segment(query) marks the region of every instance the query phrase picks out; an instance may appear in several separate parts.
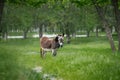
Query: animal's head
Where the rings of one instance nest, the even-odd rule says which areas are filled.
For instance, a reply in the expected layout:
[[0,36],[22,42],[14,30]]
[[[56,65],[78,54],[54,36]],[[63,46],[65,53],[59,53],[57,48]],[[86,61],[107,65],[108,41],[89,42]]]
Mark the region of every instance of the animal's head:
[[58,35],[55,37],[55,41],[58,43],[57,46],[60,47],[58,46],[63,47],[64,39],[64,34],[62,35]]

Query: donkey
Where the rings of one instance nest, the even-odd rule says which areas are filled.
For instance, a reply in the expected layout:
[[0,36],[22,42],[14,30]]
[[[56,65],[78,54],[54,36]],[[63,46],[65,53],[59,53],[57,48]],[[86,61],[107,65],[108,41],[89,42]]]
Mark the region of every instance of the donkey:
[[51,39],[47,37],[42,37],[40,40],[40,52],[42,59],[45,55],[46,51],[52,51],[53,56],[56,56],[57,52],[57,50],[59,47],[63,47],[63,44],[64,34],[62,35],[58,35],[53,39]]

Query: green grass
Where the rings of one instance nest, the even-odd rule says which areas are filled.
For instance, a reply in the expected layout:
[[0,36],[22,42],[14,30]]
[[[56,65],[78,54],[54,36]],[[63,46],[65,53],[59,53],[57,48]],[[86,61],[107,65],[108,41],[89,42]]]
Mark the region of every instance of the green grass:
[[[6,41],[0,41],[0,80],[41,80],[43,75],[44,74],[48,74],[52,75],[58,79],[69,80],[120,80],[120,54],[116,53],[112,53],[108,42],[106,38],[104,37],[94,38],[96,37],[91,37],[89,38],[78,38],[72,39],[71,44],[65,44],[64,47],[58,50],[58,53],[56,57],[53,57],[50,52],[47,52],[45,59],[41,59],[39,52],[39,39],[25,39],[27,40],[19,39],[13,39]],[[37,66],[41,66],[42,68],[42,73],[39,73],[39,74],[32,71],[32,67],[33,68]],[[115,39],[116,47],[117,45],[117,39]]]

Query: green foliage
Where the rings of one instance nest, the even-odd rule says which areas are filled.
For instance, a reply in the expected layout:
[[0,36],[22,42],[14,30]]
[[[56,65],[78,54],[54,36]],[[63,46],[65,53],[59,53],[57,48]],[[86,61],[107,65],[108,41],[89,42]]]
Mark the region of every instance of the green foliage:
[[2,22],[3,20],[2,26],[5,26],[2,28],[6,28],[6,26],[8,31],[11,30],[19,30],[17,29],[22,30],[23,30],[29,27],[29,29],[32,25],[32,21],[33,21],[31,12],[31,8],[29,7],[27,7],[23,5],[19,5],[9,4],[7,2],[4,8],[3,18]]
[[47,3],[48,0],[6,0],[6,2],[20,5],[22,4],[23,5],[30,6],[37,7],[43,4]]
[[[7,0],[6,4],[5,5],[3,18],[2,25],[3,26],[5,30],[10,31],[19,30],[17,31],[26,30],[31,30],[35,29],[39,27],[43,27],[43,32],[54,33],[59,33],[74,34],[82,30],[85,31],[91,31],[97,27],[101,27],[101,24],[99,19],[96,13],[95,9],[91,0]],[[111,26],[115,24],[114,16],[112,11],[112,7],[109,4],[109,0],[103,1],[105,0],[94,0],[101,6],[103,6],[106,12],[106,16],[105,16],[108,20]]]

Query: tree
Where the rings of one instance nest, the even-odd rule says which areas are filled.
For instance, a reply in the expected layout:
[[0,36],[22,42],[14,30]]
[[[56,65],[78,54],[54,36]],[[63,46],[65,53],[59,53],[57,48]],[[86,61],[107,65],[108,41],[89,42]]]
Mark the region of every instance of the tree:
[[87,6],[89,5],[85,5],[82,10],[82,14],[83,18],[82,16],[83,24],[83,28],[87,33],[87,37],[91,36],[90,35],[90,31],[94,31],[92,30],[97,26],[98,22],[98,19],[96,19],[96,13],[94,8],[95,7],[91,5]]
[[106,34],[111,46],[112,51],[115,52],[116,50],[115,45],[113,40],[111,31],[109,25],[109,24],[106,18],[105,17],[105,13],[103,7],[101,6],[100,5],[97,1],[98,0],[92,0],[93,3],[97,11],[99,18],[100,18],[104,28],[105,28],[105,30]]
[[[31,16],[31,12],[33,12],[29,9],[28,8],[28,7],[32,8],[31,7],[41,6],[40,5],[45,3],[49,0],[38,0],[40,1],[36,0],[21,0],[23,1],[17,0],[0,0],[0,34],[2,34],[2,35],[6,40],[7,38],[8,31],[12,29],[12,27],[14,27],[14,25],[16,25],[15,27],[17,27],[17,29],[21,30],[21,29],[23,30],[23,34],[24,38],[27,38],[27,33],[32,26],[31,21],[32,21]],[[16,12],[16,14],[14,15],[10,15],[8,18],[10,19],[5,18],[9,15],[5,14],[4,17],[3,21],[1,21],[2,17],[2,15],[5,1],[7,5],[9,5],[10,8],[6,7],[9,8],[5,10],[10,14],[12,14],[7,11],[10,11],[11,7],[11,4],[13,4],[16,9],[12,10]],[[25,10],[27,11],[24,11]],[[11,18],[12,17],[14,18]],[[11,19],[13,20],[10,20]]]
[[58,11],[56,11],[57,24],[58,28],[59,29],[61,33],[65,33],[66,35],[67,44],[68,43],[70,43],[71,36],[69,35],[76,33],[78,22],[79,16],[78,18],[79,13],[78,15],[78,10],[76,6],[73,4],[72,4],[69,2],[65,4],[65,2],[63,5],[63,2],[59,2],[57,3],[58,9],[57,7]]
[[32,19],[33,21],[31,11],[31,7],[29,7],[22,5],[18,4],[20,5],[16,4],[6,3],[4,9],[4,11],[2,23],[3,28],[2,33],[4,39],[6,40],[7,38],[8,32],[12,30],[13,31],[14,30],[15,32],[15,29],[23,31],[23,36],[25,40],[27,37],[27,33],[32,26]]
[[[40,7],[36,7],[34,9],[35,12],[33,13],[33,17],[34,17],[34,27],[39,29],[38,33],[39,32],[39,38],[41,38],[43,34],[43,29],[49,25],[49,15],[50,15],[50,11],[51,9],[48,7],[48,4],[43,4],[43,5],[41,5]],[[50,10],[49,9],[50,9]]]
[[115,27],[117,31],[118,37],[118,51],[120,51],[120,13],[118,1],[119,2],[118,0],[111,0],[111,2],[114,8],[115,17],[116,21],[116,27]]
[[[1,24],[2,28],[2,33],[1,31],[2,37],[4,40],[7,40],[7,38],[9,30],[11,30],[13,25],[12,23],[14,23],[14,18],[15,20],[13,13],[14,15],[13,6],[9,7],[11,6],[6,3],[4,7],[2,18]],[[13,11],[13,12],[12,13],[12,11]],[[8,14],[9,14],[9,15],[8,16]]]
[[[77,4],[79,6],[90,5],[94,5],[96,9],[98,15],[103,25],[103,26],[105,29],[106,34],[110,44],[112,51],[115,52],[116,50],[114,42],[112,36],[111,32],[108,21],[107,20],[105,17],[105,13],[104,8],[105,4],[106,6],[109,1],[99,0],[86,0],[88,1],[83,0],[79,1],[80,0],[74,0],[76,1],[71,0],[71,2]],[[104,6],[103,6],[103,5],[104,5]]]
[[5,2],[5,0],[0,0],[0,36],[2,32],[2,29],[1,22],[2,20],[3,10]]

